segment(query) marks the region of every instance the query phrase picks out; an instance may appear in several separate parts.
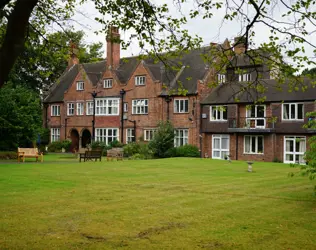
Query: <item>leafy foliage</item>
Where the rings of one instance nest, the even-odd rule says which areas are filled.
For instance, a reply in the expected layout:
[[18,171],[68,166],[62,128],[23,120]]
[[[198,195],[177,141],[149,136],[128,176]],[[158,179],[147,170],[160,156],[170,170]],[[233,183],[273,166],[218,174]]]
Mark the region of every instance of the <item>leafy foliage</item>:
[[131,158],[132,159],[152,159],[153,157],[153,153],[152,151],[146,143],[142,142],[136,143],[135,141],[124,146],[124,155]]
[[193,145],[182,145],[184,146],[176,147],[172,148],[168,150],[167,155],[169,157],[200,157],[200,153],[199,148]]
[[167,152],[169,149],[174,147],[174,128],[170,121],[162,121],[158,123],[158,128],[154,135],[154,137],[149,143],[149,149],[151,149],[152,150],[155,157],[162,158],[167,157]]
[[48,151],[51,152],[61,152],[63,148],[66,152],[69,152],[70,151],[71,141],[69,140],[65,140],[63,141],[57,141],[53,142],[48,145]]
[[38,134],[41,131],[42,121],[41,113],[42,115],[40,100],[36,93],[22,86],[16,86],[13,88],[11,83],[7,83],[4,87],[0,89],[0,150],[15,150],[19,147],[33,147],[33,143],[36,139]]
[[5,152],[0,152],[0,160],[8,160],[17,159],[17,152],[9,151],[3,151]]

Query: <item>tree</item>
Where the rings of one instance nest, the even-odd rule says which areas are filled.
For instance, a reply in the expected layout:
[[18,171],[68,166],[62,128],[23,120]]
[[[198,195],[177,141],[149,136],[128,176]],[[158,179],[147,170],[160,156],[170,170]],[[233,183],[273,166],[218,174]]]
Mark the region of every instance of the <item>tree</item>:
[[38,134],[41,130],[42,125],[41,108],[41,103],[37,93],[22,86],[13,87],[11,83],[7,83],[4,87],[0,89],[0,150],[16,150],[19,145],[20,147],[29,146],[36,140]]
[[28,87],[35,89],[47,90],[62,74],[67,67],[67,62],[69,58],[70,48],[70,42],[74,43],[78,48],[77,55],[81,63],[84,63],[101,60],[103,52],[101,43],[94,43],[90,45],[85,45],[84,38],[85,35],[83,31],[72,31],[67,29],[64,31],[60,31],[53,33],[47,35],[46,40],[44,40],[36,33],[32,31],[32,38],[26,42],[26,47],[22,54],[18,59],[9,76],[9,80],[13,83],[23,84]]
[[174,147],[174,129],[170,121],[162,121],[160,122],[159,122],[157,131],[155,132],[154,137],[150,142],[149,144],[149,148],[153,151],[155,157],[162,158],[167,157],[167,154],[168,150]]
[[[211,56],[205,55],[205,61],[220,72],[232,61],[233,54],[229,52],[242,41],[250,46],[263,26],[271,29],[267,41],[257,46],[262,51],[251,51],[248,46],[245,52],[255,64],[256,60],[265,60],[269,65],[269,70],[277,69],[280,85],[285,82],[285,77],[290,77],[294,79],[291,84],[294,88],[303,83],[296,76],[307,65],[315,65],[314,61],[306,52],[306,46],[312,48],[315,54],[316,45],[310,42],[307,37],[314,32],[316,13],[313,9],[314,0],[294,0],[290,2],[282,0],[258,0],[240,1],[228,0],[224,1],[206,0],[176,0],[170,1],[178,8],[178,16],[170,13],[168,4],[160,4],[152,0],[131,0],[127,1],[115,0],[94,0],[95,7],[103,17],[97,19],[104,27],[103,32],[107,32],[110,25],[114,25],[123,30],[129,30],[131,34],[128,41],[122,42],[122,47],[127,47],[136,39],[141,48],[157,59],[165,62],[170,56],[177,57],[191,49],[198,48],[205,42],[200,37],[192,35],[184,27],[190,20],[201,18],[210,20],[222,10],[225,14],[223,16],[223,22],[237,22],[241,23],[241,29],[235,33],[235,38],[238,34],[239,40],[228,43],[220,49],[214,50]],[[37,21],[37,25],[32,25],[36,31],[41,33],[47,23],[56,22],[60,24],[73,13],[75,4],[87,2],[92,0],[70,0],[64,1],[65,6],[59,6],[55,0],[3,0],[0,4],[0,9],[6,15],[2,15],[7,21],[5,38],[1,45],[0,54],[0,88],[8,77],[9,72],[18,56],[22,53],[24,41],[28,38],[26,29],[30,27],[30,18]],[[259,79],[254,79],[248,88],[256,87],[263,88],[260,84]],[[110,13],[111,17],[108,21],[102,18]],[[219,59],[214,61],[214,56]],[[189,6],[189,10],[184,8]],[[259,27],[259,31],[255,30]]]

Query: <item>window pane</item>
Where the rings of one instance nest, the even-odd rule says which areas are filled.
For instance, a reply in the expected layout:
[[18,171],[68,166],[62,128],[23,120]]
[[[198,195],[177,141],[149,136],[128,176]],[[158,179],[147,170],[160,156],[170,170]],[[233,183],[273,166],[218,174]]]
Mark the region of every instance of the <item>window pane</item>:
[[222,107],[224,108],[223,113],[223,119],[226,120],[227,120],[227,106]]
[[250,137],[249,136],[245,136],[245,152],[248,153],[250,152]]
[[257,152],[256,147],[256,137],[254,136],[252,137],[251,138],[251,152],[253,153]]
[[213,143],[214,143],[213,148],[216,149],[220,149],[220,138],[214,138]]
[[222,138],[222,147],[220,148],[225,149],[229,149],[229,139],[227,138]]
[[298,117],[296,118],[300,119],[303,119],[303,104],[298,104]]
[[260,136],[258,138],[258,153],[263,153],[263,138],[264,137]]
[[283,104],[283,119],[289,119],[289,104]]
[[291,104],[290,107],[290,117],[291,119],[295,119],[296,117],[295,113],[296,115],[296,105],[295,104]]
[[264,117],[264,113],[265,107],[263,106],[257,106],[257,117]]

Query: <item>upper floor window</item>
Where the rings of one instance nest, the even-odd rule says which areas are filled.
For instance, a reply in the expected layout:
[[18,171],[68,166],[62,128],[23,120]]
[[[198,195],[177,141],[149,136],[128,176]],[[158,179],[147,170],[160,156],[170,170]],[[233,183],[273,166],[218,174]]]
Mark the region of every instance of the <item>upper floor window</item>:
[[246,73],[244,74],[240,74],[239,77],[239,81],[247,81],[245,82],[250,81],[251,81],[251,74],[250,73]]
[[84,82],[82,81],[78,81],[76,86],[76,90],[79,91],[85,90],[84,89]]
[[247,108],[246,115],[247,119],[246,120],[246,124],[244,124],[248,127],[252,127],[254,126],[257,128],[264,128],[266,124],[266,120],[265,115],[266,108],[265,105],[252,105],[251,107]]
[[112,88],[113,86],[113,79],[104,79],[104,88]]
[[51,142],[59,141],[60,139],[60,128],[51,128]]
[[132,114],[148,114],[148,99],[137,99],[132,101]]
[[67,103],[67,115],[70,116],[74,115],[75,106],[74,103]]
[[303,104],[293,103],[286,103],[282,105],[283,109],[283,116],[282,114],[283,120],[302,120],[304,119],[303,110]]
[[227,106],[211,106],[210,109],[210,120],[213,121],[227,121]]
[[188,113],[188,105],[189,101],[184,99],[180,99],[182,100],[174,100],[174,113]]
[[96,115],[119,115],[119,98],[105,98],[103,99],[96,99]]
[[145,129],[144,132],[144,141],[151,141],[153,139],[154,135],[157,130],[155,129]]
[[176,129],[175,131],[174,146],[177,147],[182,146],[188,144],[188,129]]
[[226,81],[226,75],[224,74],[219,74],[218,73],[217,78],[218,83],[225,83]]
[[51,108],[51,116],[60,116],[60,105],[52,105]]
[[140,86],[145,85],[146,77],[144,76],[135,76],[135,84],[136,86]]
[[93,108],[93,102],[87,102],[86,105],[86,115],[93,115],[93,110],[94,106]]
[[76,112],[77,115],[83,115],[84,113],[84,103],[77,103],[77,107]]

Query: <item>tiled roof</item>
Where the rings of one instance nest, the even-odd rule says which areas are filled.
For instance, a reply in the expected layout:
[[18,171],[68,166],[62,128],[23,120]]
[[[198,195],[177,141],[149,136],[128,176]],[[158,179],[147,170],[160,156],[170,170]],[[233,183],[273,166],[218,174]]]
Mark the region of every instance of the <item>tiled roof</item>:
[[[226,104],[249,103],[253,103],[259,99],[264,97],[266,102],[287,102],[312,101],[316,100],[316,90],[311,84],[309,79],[304,78],[302,82],[297,85],[298,90],[296,92],[294,87],[289,87],[288,81],[287,81],[279,87],[277,81],[273,79],[265,80],[260,80],[260,83],[267,89],[262,93],[260,93],[253,88],[246,90],[242,89],[248,85],[245,83],[239,82],[235,82],[225,83],[217,87],[200,103],[205,104],[217,104],[221,105]],[[302,86],[307,86],[307,90],[305,91],[302,90]]]

